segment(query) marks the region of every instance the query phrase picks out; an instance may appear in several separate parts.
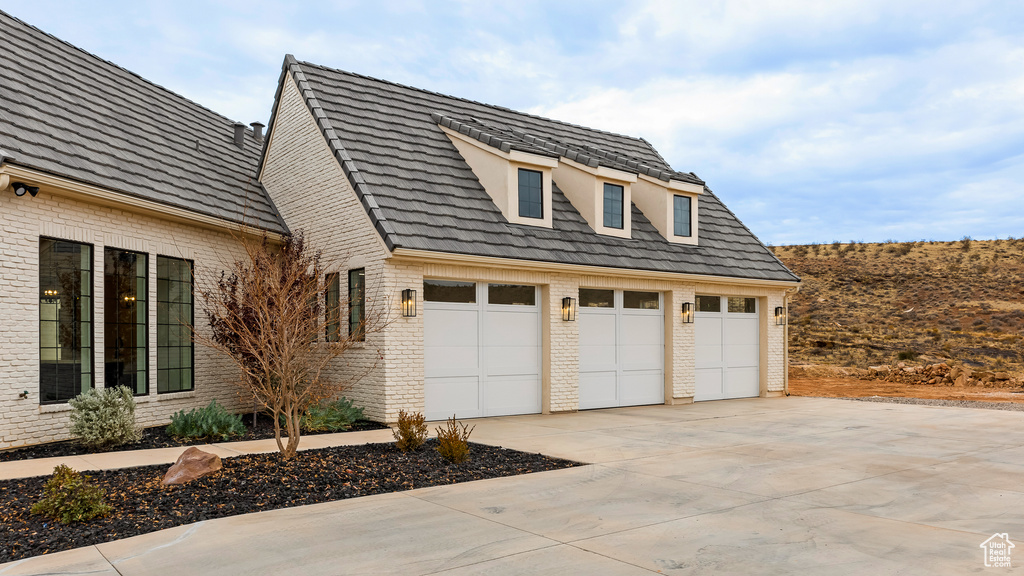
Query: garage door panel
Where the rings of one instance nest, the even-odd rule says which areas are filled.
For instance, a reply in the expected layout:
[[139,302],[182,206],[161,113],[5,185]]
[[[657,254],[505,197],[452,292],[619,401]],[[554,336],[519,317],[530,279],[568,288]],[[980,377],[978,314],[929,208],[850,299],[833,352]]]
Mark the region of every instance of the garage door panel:
[[723,329],[721,317],[703,317],[697,316],[695,324],[695,364],[697,369],[717,367],[722,366],[723,356],[722,335]]
[[734,368],[729,370],[729,377],[725,382],[725,388],[724,392],[726,397],[732,398],[751,397],[759,395],[759,371],[757,367],[751,367],[749,368]]
[[748,345],[757,345],[759,338],[758,326],[756,318],[745,318],[739,319],[731,318],[727,318],[723,340],[725,346]]
[[723,396],[723,370],[720,368],[707,368],[696,370],[695,396],[694,401],[721,399]]
[[653,314],[633,315],[624,313],[621,318],[622,326],[622,341],[632,346],[646,346],[661,347],[663,342],[664,325],[662,316]]
[[[424,340],[426,347],[453,346],[478,346],[478,331],[476,327],[478,311],[474,310],[426,309],[424,316]],[[471,325],[472,329],[466,329]]]
[[664,355],[662,346],[660,344],[656,346],[647,345],[643,346],[629,345],[625,345],[620,348],[621,352],[621,366],[624,371],[633,370],[642,370],[646,369],[657,370],[661,369]]
[[616,344],[615,325],[617,317],[613,314],[594,312],[583,310],[578,315],[580,339],[580,349],[591,347],[614,347]]
[[541,411],[540,379],[535,375],[530,376],[488,378],[484,383],[485,397],[484,416],[491,416],[530,413],[535,413]]
[[497,376],[528,375],[536,376],[540,371],[541,366],[539,350],[537,346],[491,346],[486,348],[484,353],[485,361],[485,376]]
[[581,409],[599,408],[617,405],[617,373],[614,369],[609,371],[580,373],[579,405]]
[[425,348],[424,357],[424,373],[432,377],[447,377],[470,376],[477,377],[479,369],[479,348],[475,347],[434,346]]
[[633,405],[664,404],[665,391],[664,376],[662,370],[645,370],[643,371],[632,371],[623,373],[620,380],[619,395],[619,405],[626,406]]
[[532,307],[527,311],[523,312],[501,311],[487,311],[484,316],[484,342],[489,346],[521,345],[522,346],[540,346],[540,335],[538,325],[538,315],[536,309]]
[[451,417],[453,413],[459,418],[465,418],[478,417],[482,415],[479,404],[479,380],[476,376],[457,378],[425,378],[425,409],[424,414],[427,420],[442,420]]
[[725,348],[726,357],[725,360],[725,367],[730,368],[757,367],[759,363],[759,350],[757,345],[744,345],[742,346],[732,346]]

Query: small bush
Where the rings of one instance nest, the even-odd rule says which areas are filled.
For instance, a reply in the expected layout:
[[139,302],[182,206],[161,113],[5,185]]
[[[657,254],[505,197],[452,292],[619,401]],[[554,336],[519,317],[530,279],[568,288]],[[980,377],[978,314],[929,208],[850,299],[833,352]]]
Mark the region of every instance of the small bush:
[[470,435],[476,427],[470,428],[465,424],[461,424],[461,429],[454,415],[447,422],[446,428],[436,428],[438,444],[437,450],[445,459],[452,463],[459,464],[467,459],[469,452],[468,440]]
[[310,407],[300,422],[301,430],[308,432],[339,432],[347,430],[357,421],[363,419],[363,408],[354,406],[351,401],[343,397],[331,402],[326,402]]
[[53,474],[44,486],[44,498],[31,507],[31,513],[45,516],[65,524],[86,521],[109,514],[112,508],[103,502],[104,490],[88,483],[90,477],[84,476],[63,464],[55,467]]
[[425,418],[422,413],[407,413],[403,410],[400,410],[398,420],[398,428],[393,431],[393,435],[396,441],[396,446],[403,452],[415,450],[424,444],[427,438],[427,427],[425,422]]
[[70,417],[71,423],[70,434],[83,444],[92,448],[101,448],[121,445],[141,440],[141,432],[136,425],[135,416],[135,403],[131,390],[125,387],[99,389],[91,389],[70,400],[69,404],[72,409]]
[[898,353],[898,360],[916,360],[919,354],[915,351],[910,349],[905,350]]
[[172,415],[170,424],[166,430],[169,435],[179,438],[200,438],[217,437],[223,440],[227,440],[232,436],[244,435],[246,430],[240,415],[232,414],[213,399],[206,407],[187,411],[181,410]]

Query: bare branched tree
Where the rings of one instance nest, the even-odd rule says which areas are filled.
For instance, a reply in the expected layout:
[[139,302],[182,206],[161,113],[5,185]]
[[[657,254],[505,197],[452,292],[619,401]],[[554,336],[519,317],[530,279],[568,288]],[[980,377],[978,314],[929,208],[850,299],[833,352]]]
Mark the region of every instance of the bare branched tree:
[[294,457],[299,444],[301,419],[309,408],[346,390],[375,367],[380,352],[373,355],[373,361],[356,369],[351,364],[342,376],[330,369],[335,360],[368,335],[382,331],[388,320],[380,306],[366,307],[361,321],[349,331],[339,326],[339,312],[349,308],[347,297],[325,298],[330,276],[321,251],[309,248],[302,233],[287,237],[280,246],[268,239],[239,238],[248,258],[233,263],[230,271],[223,271],[217,283],[195,290],[212,329],[209,334],[196,333],[196,340],[229,356],[240,370],[239,385],[273,417],[278,448],[285,459]]

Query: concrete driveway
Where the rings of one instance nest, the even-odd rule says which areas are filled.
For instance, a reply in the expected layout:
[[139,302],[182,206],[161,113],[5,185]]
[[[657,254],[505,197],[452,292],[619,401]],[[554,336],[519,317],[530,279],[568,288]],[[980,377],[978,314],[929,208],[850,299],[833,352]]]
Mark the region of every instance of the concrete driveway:
[[[579,468],[398,493],[215,520],[0,567],[0,574],[80,573],[101,574],[581,574],[585,575],[680,574],[955,574],[1012,571],[984,567],[981,543],[997,532],[1024,541],[1024,413],[790,397],[593,411],[565,415],[504,417],[477,421],[473,440],[593,463]],[[1024,546],[1018,546],[1016,566],[1024,566]]]

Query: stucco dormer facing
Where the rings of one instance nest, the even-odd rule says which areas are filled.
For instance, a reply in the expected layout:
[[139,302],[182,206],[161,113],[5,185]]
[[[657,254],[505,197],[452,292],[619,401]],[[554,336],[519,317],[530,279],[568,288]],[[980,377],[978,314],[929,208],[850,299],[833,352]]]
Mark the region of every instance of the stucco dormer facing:
[[[485,190],[491,197],[509,223],[552,228],[552,170],[559,165],[559,159],[515,150],[506,151],[488,146],[445,127],[440,126],[469,166]],[[540,172],[542,180],[542,209],[540,218],[524,217],[520,215],[519,204],[519,169]]]
[[[691,245],[698,245],[699,215],[699,198],[703,193],[703,186],[675,180],[664,181],[644,175],[639,175],[637,182],[633,184],[633,201],[666,240],[673,243]],[[689,214],[690,218],[689,235],[676,235],[674,203],[676,195],[689,199]]]
[[[553,172],[555,183],[596,233],[621,238],[632,238],[632,224],[630,219],[632,196],[632,185],[638,181],[638,175],[602,166],[592,167],[568,159],[563,157]],[[622,229],[604,225],[604,192],[606,183],[622,187]]]

